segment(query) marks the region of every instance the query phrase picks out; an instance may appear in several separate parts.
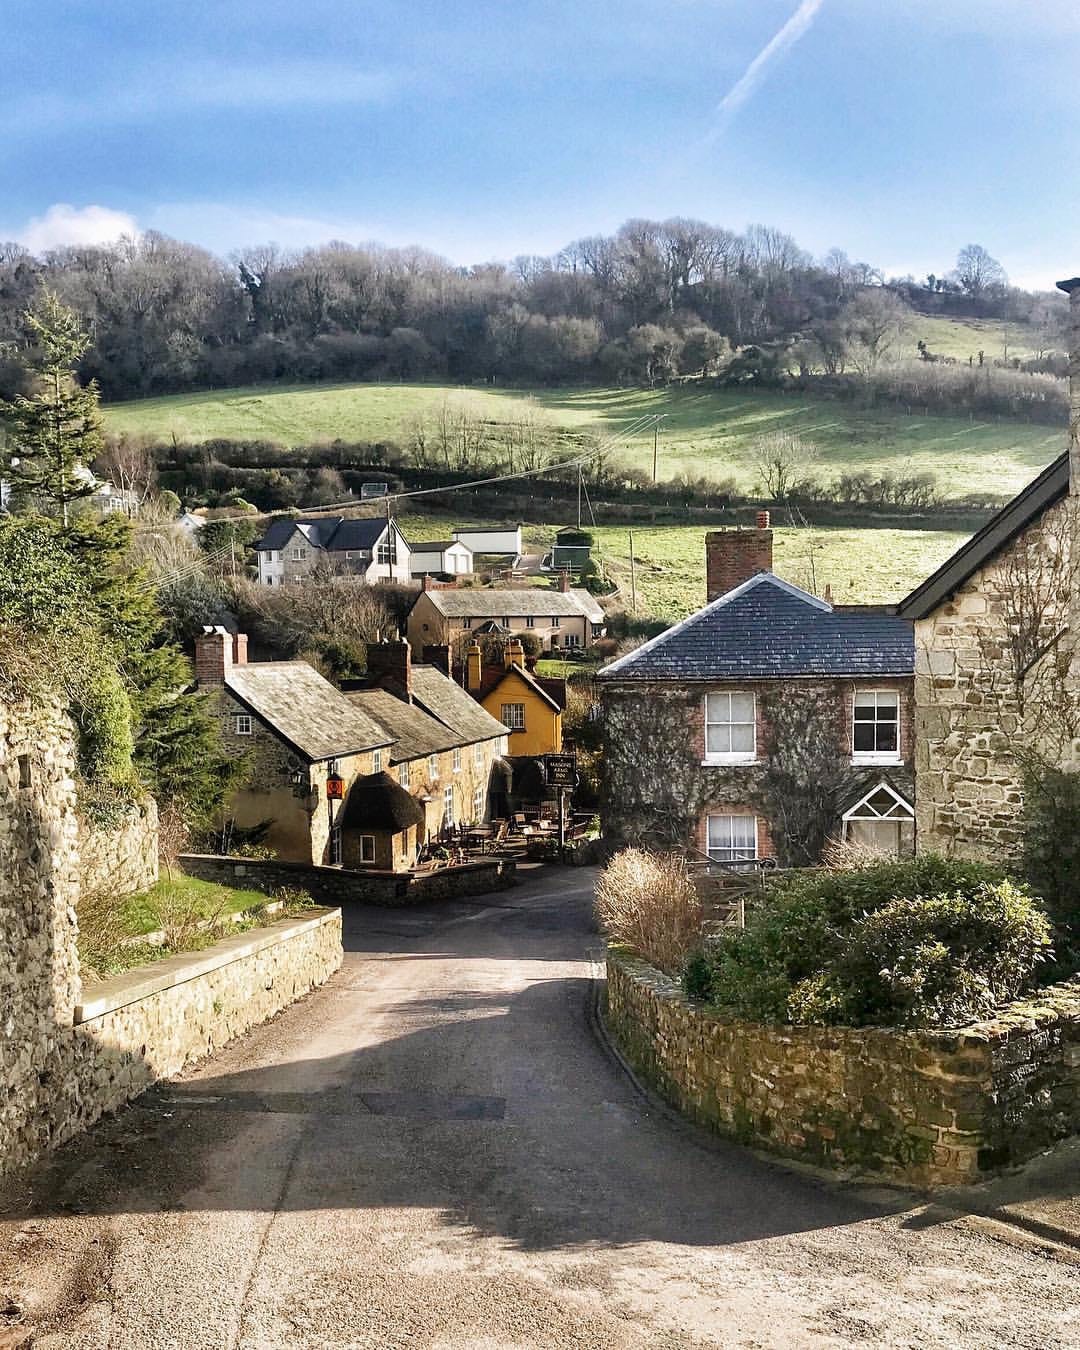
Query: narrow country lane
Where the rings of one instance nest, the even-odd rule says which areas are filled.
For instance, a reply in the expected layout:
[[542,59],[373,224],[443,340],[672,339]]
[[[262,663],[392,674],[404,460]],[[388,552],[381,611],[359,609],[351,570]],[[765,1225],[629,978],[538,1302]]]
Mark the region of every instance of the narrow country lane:
[[590,872],[547,870],[503,894],[404,912],[355,909],[346,915],[346,963],[331,983],[184,1079],[159,1087],[5,1193],[0,1237],[0,1294],[20,1308],[35,1347],[87,1350],[263,1350],[276,1347],[770,1347],[774,1346],[1067,1347],[1080,1343],[1079,1270],[1031,1245],[1013,1245],[966,1221],[949,1222],[897,1195],[821,1182],[700,1135],[642,1099],[596,1039],[590,1013],[599,940],[590,927]]

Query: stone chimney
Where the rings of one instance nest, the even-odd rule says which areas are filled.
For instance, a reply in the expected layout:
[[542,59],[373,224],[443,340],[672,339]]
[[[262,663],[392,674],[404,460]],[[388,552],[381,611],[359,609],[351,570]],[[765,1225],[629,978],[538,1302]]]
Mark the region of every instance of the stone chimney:
[[480,645],[474,642],[468,647],[466,657],[466,689],[471,692],[480,688],[482,681],[483,660]]
[[733,529],[710,532],[705,536],[707,602],[712,602],[760,572],[772,570],[772,551],[773,537],[768,512],[759,512],[757,527],[752,529]]
[[[197,684],[201,687],[223,686],[228,672],[234,664],[234,639],[222,626],[208,626],[195,639],[195,675]],[[246,662],[246,636],[244,642],[244,662]]]
[[511,638],[506,642],[504,653],[504,664],[507,671],[515,667],[525,669],[525,658],[523,646],[519,639]]
[[568,571],[563,570],[559,572],[558,583],[558,588],[561,593],[565,593],[569,592],[571,579]]
[[424,664],[433,666],[449,677],[453,678],[453,665],[452,650],[450,644],[425,644],[422,649],[422,659]]
[[411,648],[407,640],[367,644],[367,668],[369,679],[372,683],[381,686],[391,682],[395,687],[394,692],[408,701],[412,702],[411,671]]
[[1068,441],[1070,494],[1080,496],[1080,276],[1056,283],[1058,288],[1068,294],[1070,313],[1068,328],[1069,361],[1068,366],[1070,389],[1069,436]]

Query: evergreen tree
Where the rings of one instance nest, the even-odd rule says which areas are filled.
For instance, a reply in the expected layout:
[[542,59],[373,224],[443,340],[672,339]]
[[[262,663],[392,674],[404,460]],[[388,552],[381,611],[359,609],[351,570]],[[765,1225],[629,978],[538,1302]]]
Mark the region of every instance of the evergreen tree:
[[71,504],[92,494],[98,486],[88,466],[101,451],[103,443],[98,391],[95,383],[82,387],[73,372],[90,345],[90,336],[81,329],[77,316],[53,292],[45,291],[35,307],[26,313],[26,322],[36,345],[31,361],[36,373],[36,386],[31,396],[17,395],[13,401],[0,401],[0,413],[9,431],[3,474],[12,484],[13,500],[22,504],[33,501],[59,513],[65,527],[71,522]]

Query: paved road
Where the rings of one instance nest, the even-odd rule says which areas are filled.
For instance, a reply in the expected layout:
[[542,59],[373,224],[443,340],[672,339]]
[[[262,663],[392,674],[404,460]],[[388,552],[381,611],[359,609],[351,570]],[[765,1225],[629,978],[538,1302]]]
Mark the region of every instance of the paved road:
[[21,1313],[37,1347],[124,1350],[308,1347],[622,1347],[1015,1346],[1043,1350],[1080,1344],[1077,1267],[897,1199],[822,1183],[700,1136],[642,1100],[597,1042],[587,1016],[596,939],[588,922],[588,873],[548,871],[511,893],[401,914],[360,909],[348,916],[346,965],[328,986],[185,1078],[146,1097],[65,1150],[22,1189],[8,1190],[0,1236],[0,1329]]

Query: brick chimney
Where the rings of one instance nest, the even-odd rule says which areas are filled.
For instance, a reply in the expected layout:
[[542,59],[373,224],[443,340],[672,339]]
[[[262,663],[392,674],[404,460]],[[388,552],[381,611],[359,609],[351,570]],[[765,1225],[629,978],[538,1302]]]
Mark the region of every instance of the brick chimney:
[[[228,672],[234,664],[234,639],[222,626],[207,626],[195,639],[195,674],[197,684],[202,687],[223,686]],[[246,637],[244,643],[244,660],[246,663]]]
[[434,580],[430,573],[424,573],[422,580],[422,588],[423,592],[429,592],[435,588]]
[[1068,294],[1070,314],[1068,328],[1069,361],[1068,366],[1070,387],[1069,398],[1070,405],[1069,420],[1069,474],[1070,494],[1080,496],[1080,276],[1056,283],[1058,288]]
[[248,637],[246,634],[238,633],[233,636],[233,664],[236,666],[242,666],[248,664]]
[[712,602],[760,572],[772,570],[772,550],[773,536],[767,512],[760,512],[758,527],[751,529],[733,529],[710,532],[705,536],[707,602]]
[[569,593],[571,581],[569,571],[564,570],[559,572],[558,583],[558,588],[561,593]]
[[367,669],[370,682],[383,688],[388,682],[396,687],[392,690],[408,702],[412,702],[411,671],[411,648],[407,640],[369,643],[367,647]]
[[482,682],[483,660],[480,645],[474,642],[468,647],[466,657],[466,689],[471,692],[479,689]]
[[422,649],[422,659],[424,664],[436,667],[449,677],[453,677],[453,663],[452,650],[450,644],[425,644]]

